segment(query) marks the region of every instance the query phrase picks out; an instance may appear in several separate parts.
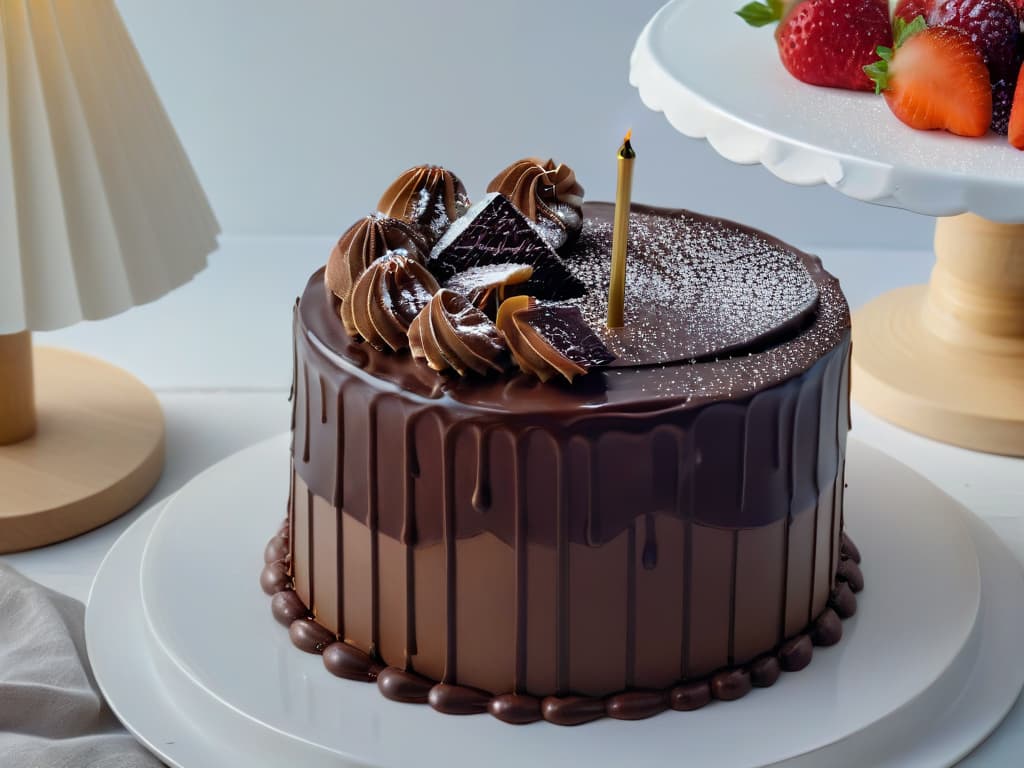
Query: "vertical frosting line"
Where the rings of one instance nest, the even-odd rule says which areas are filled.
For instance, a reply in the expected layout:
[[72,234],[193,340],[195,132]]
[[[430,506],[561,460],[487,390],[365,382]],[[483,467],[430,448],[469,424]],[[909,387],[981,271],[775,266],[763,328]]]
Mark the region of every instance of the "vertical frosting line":
[[481,427],[477,429],[478,443],[475,483],[471,502],[475,510],[482,513],[487,511],[491,504],[491,498],[487,475],[489,465],[490,429]]
[[[782,604],[780,620],[779,638],[780,642],[786,638],[786,630],[789,596],[788,592],[789,576],[789,553],[791,541],[791,526],[793,515],[793,502],[795,491],[795,484],[794,475],[796,460],[796,427],[797,409],[799,397],[799,388],[795,388],[794,397],[793,411],[789,426],[789,462],[785,470],[785,476],[787,480],[788,511],[785,518],[784,531],[784,546],[782,562],[783,573]],[[784,409],[780,408],[778,414],[780,442],[785,431],[781,424]]]
[[442,458],[443,488],[443,531],[444,561],[446,596],[446,659],[444,673],[444,682],[455,683],[457,679],[456,659],[457,655],[456,593],[457,589],[456,538],[454,515],[454,440],[447,425],[442,423]]
[[[636,551],[637,547],[636,524],[635,516],[628,530],[626,569],[626,630],[625,647],[626,657],[625,684],[628,689],[634,686],[636,663],[636,616],[637,564]],[[648,523],[645,516],[645,528]]]
[[343,511],[344,503],[343,495],[344,489],[344,465],[346,445],[345,440],[345,393],[346,383],[342,381],[339,385],[336,401],[336,449],[334,475],[334,506]]
[[367,522],[370,534],[371,616],[371,656],[377,656],[380,652],[380,573],[378,509],[379,487],[377,435],[378,430],[377,417],[379,396],[374,396],[371,401],[368,416],[368,507]]
[[[677,493],[677,503],[686,508],[679,511],[684,523],[683,579],[682,600],[682,641],[680,651],[680,679],[686,679],[689,666],[688,657],[690,642],[692,564],[693,514],[694,494],[693,481],[688,472],[679,472],[677,476],[679,487]],[[677,454],[680,458],[685,455],[686,431],[679,429]]]
[[341,508],[335,507],[334,512],[337,518],[336,533],[336,543],[335,548],[337,563],[337,596],[338,638],[345,640],[345,601],[344,596],[345,592],[344,569],[344,514]]
[[556,639],[556,687],[559,695],[564,695],[569,689],[569,577],[570,573],[568,531],[568,502],[567,461],[564,448],[551,436],[552,442],[555,446],[557,466],[556,489],[557,496],[556,531],[556,614],[557,618]]
[[297,401],[296,397],[297,393],[298,367],[298,309],[299,303],[297,298],[293,311],[293,356],[292,377],[289,395],[289,401],[292,405],[291,416],[291,429],[293,433],[296,425],[297,413]]
[[404,436],[404,453],[405,471],[403,475],[404,493],[403,527],[401,539],[405,552],[406,594],[406,623],[405,668],[410,669],[412,664],[411,657],[417,654],[415,600],[415,550],[417,535],[415,524],[415,479],[418,474],[415,446],[415,431],[417,416],[412,414],[407,420]]
[[515,442],[515,456],[513,469],[515,485],[515,528],[514,535],[515,557],[515,672],[515,692],[525,691],[528,663],[528,642],[527,628],[528,616],[527,605],[528,583],[528,543],[526,535],[526,478],[525,474],[526,454],[524,441],[525,435]]
[[310,459],[310,431],[311,427],[310,418],[309,391],[309,368],[307,363],[304,359],[303,364],[303,399],[304,415],[303,454],[303,462],[308,463]]
[[290,463],[290,475],[288,505],[288,519],[289,537],[288,542],[289,550],[288,571],[290,576],[294,578],[295,551],[294,546],[295,540],[295,493],[296,473],[294,465],[294,457]]
[[737,580],[739,537],[739,530],[733,529],[730,534],[731,538],[731,566],[729,611],[727,653],[727,662],[731,667],[735,662],[735,636],[737,601]]
[[314,565],[314,494],[311,489],[307,489],[307,566],[309,590],[308,591],[308,605],[312,612],[315,604]]
[[[812,529],[812,547],[810,589],[810,597],[808,603],[808,624],[814,619],[814,605],[815,591],[819,552],[818,541],[819,541],[818,528],[820,523],[821,503],[821,495],[818,480],[818,465],[820,457],[821,443],[820,422],[813,431],[815,444],[813,474],[813,486],[815,490],[814,521]],[[810,385],[816,388],[818,401],[817,407],[814,411],[819,421],[824,397],[824,386],[820,381]],[[826,377],[824,372],[822,378]]]
[[595,443],[591,438],[583,441],[587,456],[587,484],[586,529],[585,533],[586,544],[591,547],[599,546],[594,528],[596,515],[596,508],[600,495],[598,486],[599,482],[599,474],[595,468],[597,459],[594,447]]
[[327,424],[328,418],[326,391],[326,382],[324,377],[321,373],[318,377],[319,382],[321,410],[320,419],[320,424]]
[[837,565],[836,559],[837,551],[837,537],[841,531],[837,531],[837,525],[841,525],[841,521],[837,521],[839,504],[837,500],[841,498],[842,491],[840,478],[845,461],[843,454],[842,440],[840,432],[840,424],[843,417],[843,389],[842,384],[846,355],[842,355],[839,359],[839,380],[836,389],[835,430],[835,448],[837,459],[837,467],[832,498],[832,515],[830,536],[829,571],[830,586],[834,578]]

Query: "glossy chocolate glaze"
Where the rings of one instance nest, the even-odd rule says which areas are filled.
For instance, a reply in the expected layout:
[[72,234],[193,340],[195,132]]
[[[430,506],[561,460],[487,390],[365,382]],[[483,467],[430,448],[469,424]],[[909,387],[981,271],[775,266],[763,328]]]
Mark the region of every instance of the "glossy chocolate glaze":
[[[813,257],[791,251],[805,268],[819,296],[811,317],[783,321],[768,335],[752,336],[736,358],[605,369],[568,384],[541,384],[521,374],[461,378],[437,374],[405,354],[381,352],[347,337],[319,272],[310,281],[296,311],[294,433],[288,569],[296,594],[324,627],[386,668],[376,680],[387,696],[428,700],[435,682],[474,692],[468,700],[446,688],[433,695],[443,711],[481,710],[479,693],[524,695],[539,700],[542,716],[565,722],[595,714],[594,697],[644,690],[663,691],[662,698],[629,695],[596,714],[629,718],[699,700],[699,692],[668,693],[696,679],[707,679],[711,696],[734,699],[756,682],[732,672],[777,647],[780,669],[797,669],[810,661],[810,625],[829,605],[841,553],[843,472],[848,416],[849,311],[836,282]],[[689,214],[638,208],[639,213],[722,233],[731,230],[781,244],[737,225]],[[323,645],[325,638],[303,626],[295,630],[304,647]],[[495,706],[514,721],[528,716],[519,703]],[[280,565],[269,564],[263,587],[281,585]],[[596,204],[585,209],[591,219],[609,218],[611,206]],[[834,607],[840,616],[851,611],[839,595]]]

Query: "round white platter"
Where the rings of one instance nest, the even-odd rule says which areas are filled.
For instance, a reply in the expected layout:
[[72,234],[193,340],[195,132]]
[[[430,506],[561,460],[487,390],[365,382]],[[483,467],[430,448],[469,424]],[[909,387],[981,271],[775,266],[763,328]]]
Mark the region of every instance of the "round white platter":
[[[297,651],[270,615],[269,600],[257,587],[263,545],[282,520],[286,435],[241,452],[198,477],[169,503],[157,521],[149,515],[126,533],[100,569],[90,601],[86,630],[96,677],[118,715],[152,749],[174,765],[202,765],[216,754],[218,765],[274,765],[301,759],[305,765],[487,765],[588,763],[592,765],[678,765],[683,755],[694,764],[755,766],[785,760],[790,764],[864,765],[915,765],[951,764],[985,737],[1013,704],[1024,680],[1011,640],[1024,630],[1024,608],[1016,599],[1024,580],[1015,560],[985,527],[926,481],[884,455],[851,440],[846,520],[864,555],[868,586],[860,597],[858,615],[844,624],[845,639],[833,649],[817,649],[812,666],[738,702],[712,705],[695,713],[667,713],[643,722],[602,721],[572,730],[544,724],[513,728],[485,716],[458,718],[384,700],[374,686],[334,679],[323,668],[319,658]],[[923,762],[913,756],[926,747]]]
[[638,39],[631,58],[630,80],[649,109],[663,112],[674,127],[689,137],[707,139],[718,153],[737,164],[762,164],[785,182],[801,185],[827,184],[853,198],[939,217],[971,212],[993,221],[1024,222],[1020,200],[1024,190],[1024,156],[999,136],[971,139],[909,129],[892,115],[883,99],[873,94],[815,87],[793,79],[779,60],[772,27],[751,28],[734,13],[746,0],[672,0],[654,16]]

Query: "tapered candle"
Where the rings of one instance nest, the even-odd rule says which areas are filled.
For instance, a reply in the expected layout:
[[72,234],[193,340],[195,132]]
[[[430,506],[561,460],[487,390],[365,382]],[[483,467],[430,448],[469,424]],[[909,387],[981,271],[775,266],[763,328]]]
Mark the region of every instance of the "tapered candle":
[[635,153],[631,145],[631,129],[626,135],[618,153],[618,174],[612,245],[612,256],[608,303],[607,326],[612,329],[624,326],[624,310],[628,235],[633,167]]

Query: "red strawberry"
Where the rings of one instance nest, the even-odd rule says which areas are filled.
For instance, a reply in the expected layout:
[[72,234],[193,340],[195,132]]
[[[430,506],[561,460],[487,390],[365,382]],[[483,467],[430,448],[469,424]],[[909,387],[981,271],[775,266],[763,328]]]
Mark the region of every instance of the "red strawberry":
[[1017,71],[1017,44],[1020,33],[1020,21],[1013,7],[1004,0],[939,0],[931,5],[926,21],[932,27],[943,26],[958,29],[968,34],[981,51],[994,81],[1013,77]]
[[988,70],[979,51],[966,33],[950,28],[925,28],[921,20],[907,26],[896,20],[896,50],[882,47],[877,51],[883,59],[865,70],[876,83],[876,90],[884,93],[887,103],[896,117],[913,128],[924,130],[943,129],[962,136],[980,136],[986,133],[992,119],[992,93]]
[[1012,109],[1010,116],[1008,130],[1008,136],[1010,144],[1019,150],[1024,150],[1024,67],[1022,67],[1017,82]]
[[930,8],[934,3],[934,0],[899,0],[894,11],[894,17],[903,19],[907,24],[911,23],[917,16],[922,16],[927,19]]
[[890,44],[892,31],[887,0],[799,0],[789,7],[781,0],[767,0],[749,4],[736,13],[756,27],[780,20],[775,36],[783,64],[794,77],[809,84],[855,90],[871,90],[873,86],[862,68],[876,59],[876,47]]

